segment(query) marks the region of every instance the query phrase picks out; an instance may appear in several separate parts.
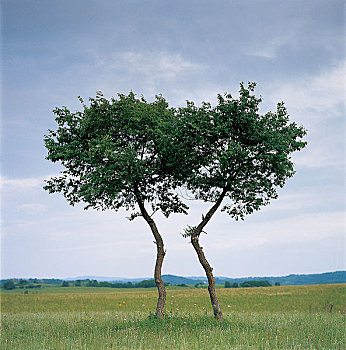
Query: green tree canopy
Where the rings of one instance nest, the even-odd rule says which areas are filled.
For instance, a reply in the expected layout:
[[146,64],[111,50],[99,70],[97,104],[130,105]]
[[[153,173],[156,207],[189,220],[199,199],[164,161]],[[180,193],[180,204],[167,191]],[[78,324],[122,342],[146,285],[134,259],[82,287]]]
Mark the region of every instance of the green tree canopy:
[[225,281],[224,286],[224,288],[231,288],[231,283],[229,281]]
[[123,208],[136,210],[139,195],[142,202],[149,202],[153,211],[160,210],[166,217],[175,212],[186,212],[187,207],[173,190],[181,183],[163,168],[167,165],[162,163],[162,154],[168,156],[171,143],[171,133],[176,117],[168,107],[167,103],[161,96],[157,96],[155,102],[147,103],[143,98],[138,100],[132,92],[128,96],[119,94],[119,99],[112,98],[109,102],[99,91],[95,99],[90,98],[90,107],[86,106],[82,100],[84,112],[72,112],[65,107],[54,110],[59,128],[55,131],[49,129],[49,134],[45,138],[45,144],[48,150],[47,159],[53,162],[60,161],[65,168],[61,175],[50,179],[45,187],[50,193],[62,192],[71,205],[80,202],[86,203],[85,208],[104,209],[116,209]]
[[222,194],[228,200],[221,209],[236,219],[243,219],[245,215],[249,214],[263,206],[268,204],[271,199],[277,198],[277,187],[283,187],[287,179],[294,175],[294,165],[290,156],[294,151],[298,151],[305,147],[306,143],[300,139],[307,133],[305,129],[293,122],[289,123],[289,116],[283,102],[278,103],[276,112],[269,112],[263,115],[258,113],[260,103],[263,98],[258,98],[253,94],[256,84],[250,82],[247,89],[242,83],[239,93],[240,97],[236,99],[230,94],[218,95],[218,104],[213,108],[210,103],[203,103],[201,107],[197,107],[193,102],[188,102],[187,107],[179,109],[179,118],[182,125],[178,139],[189,140],[183,142],[181,148],[190,143],[189,152],[185,153],[194,160],[198,159],[198,169],[193,171],[191,177],[188,181],[188,188],[192,191],[195,198],[214,203]]
[[10,290],[15,289],[15,284],[13,280],[7,280],[3,285],[4,289],[6,290]]

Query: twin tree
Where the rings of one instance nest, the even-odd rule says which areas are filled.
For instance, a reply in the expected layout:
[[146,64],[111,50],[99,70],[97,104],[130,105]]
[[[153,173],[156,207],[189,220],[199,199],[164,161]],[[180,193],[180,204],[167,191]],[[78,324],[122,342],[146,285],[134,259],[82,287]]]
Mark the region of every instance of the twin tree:
[[200,107],[188,101],[186,107],[170,108],[163,96],[156,96],[155,102],[149,103],[143,98],[137,99],[133,93],[106,100],[100,91],[87,107],[80,97],[83,108],[81,112],[72,112],[65,107],[54,109],[58,126],[56,131],[50,130],[45,139],[45,145],[48,150],[47,159],[53,162],[59,161],[64,167],[59,176],[50,179],[44,188],[51,193],[61,192],[72,206],[78,202],[86,203],[85,209],[125,209],[131,211],[130,220],[140,216],[147,222],[153,234],[157,249],[154,277],[159,293],[156,311],[156,317],[163,317],[166,292],[161,273],[165,252],[163,240],[152,215],[159,211],[166,217],[173,213],[187,213],[188,207],[179,194],[183,190],[195,199],[211,203],[211,207],[196,226],[188,226],[183,236],[189,237],[208,279],[208,289],[215,318],[222,322],[223,317],[216,293],[212,268],[206,258],[199,241],[201,233],[216,211],[220,208],[236,220],[241,219],[278,197],[276,188],[284,186],[286,179],[293,177],[294,171],[290,154],[305,147],[306,143],[300,140],[306,133],[305,129],[290,122],[284,103],[278,103],[276,113],[269,112],[264,115],[258,114],[258,107],[262,99],[254,96],[255,83],[249,83],[247,87],[240,85],[239,98],[235,99],[230,94],[218,95],[218,102],[216,106],[203,102]]

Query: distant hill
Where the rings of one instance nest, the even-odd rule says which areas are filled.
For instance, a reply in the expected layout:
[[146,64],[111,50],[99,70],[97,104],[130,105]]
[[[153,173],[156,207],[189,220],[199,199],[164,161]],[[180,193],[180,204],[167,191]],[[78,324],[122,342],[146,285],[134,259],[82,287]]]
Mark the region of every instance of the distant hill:
[[[215,277],[216,284],[224,284],[225,281],[241,283],[247,281],[267,280],[269,283],[274,284],[278,282],[282,285],[300,285],[323,284],[346,283],[346,271],[338,271],[334,272],[330,272],[318,274],[293,274],[286,276],[272,277],[268,276],[250,277],[235,278],[223,277]],[[202,283],[207,281],[206,277],[186,277],[167,274],[161,276],[164,282],[174,285],[181,284],[193,285],[197,283]],[[88,279],[93,280],[115,282],[119,282],[124,283],[129,282],[136,283],[143,280],[153,278],[129,278],[111,277],[89,276],[80,276],[80,277],[65,279],[68,280],[76,280],[78,279],[83,280]]]
[[63,280],[67,281],[86,280],[95,280],[100,281],[115,282],[119,282],[123,283],[130,282],[134,283],[146,280],[153,279],[149,277],[147,278],[130,278],[114,277],[94,276],[78,276],[76,277],[69,277]]
[[[105,281],[115,283],[125,283],[129,282],[133,283],[137,283],[144,280],[150,280],[154,279],[150,277],[144,278],[129,278],[113,277],[91,276],[80,276],[76,277],[69,277],[63,280],[69,281],[82,280],[90,280]],[[168,274],[166,275],[162,275],[162,279],[165,283],[169,283],[173,285],[183,284],[192,285],[197,283],[206,281],[206,278],[202,277],[185,277]]]
[[[332,272],[317,274],[292,274],[287,276],[271,277],[266,276],[252,277],[235,278],[221,277],[215,277],[216,284],[224,284],[226,280],[232,283],[236,282],[241,283],[245,281],[255,281],[266,280],[273,285],[278,282],[282,285],[302,285],[321,284],[325,284],[346,283],[346,271],[335,271],[337,272]],[[172,284],[195,284],[201,282],[205,282],[208,280],[204,277],[181,277],[170,275],[163,275],[162,278],[165,282],[169,282]]]
[[[66,281],[85,280],[90,280],[105,281],[115,283],[125,283],[129,282],[136,283],[145,280],[149,280],[154,279],[150,277],[146,278],[129,278],[113,277],[91,276],[79,276],[77,277],[70,277],[65,279]],[[198,278],[191,277],[193,278],[172,275],[168,274],[166,275],[162,275],[162,280],[167,283],[175,285],[182,284],[190,284],[190,285],[207,280],[204,278]]]
[[166,283],[169,283],[173,285],[184,284],[189,285],[193,285],[197,283],[206,281],[206,278],[199,278],[195,279],[195,278],[184,277],[167,274],[162,276],[162,280]]
[[346,283],[346,271],[335,271],[337,272],[332,272],[317,274],[292,274],[287,276],[273,277],[254,277],[238,278],[216,277],[215,280],[217,284],[221,284],[227,281],[234,283],[234,282],[241,283],[245,281],[258,280],[267,280],[269,283],[274,284],[278,282],[282,285],[304,285],[321,284],[325,284]]
[[[318,274],[292,274],[287,276],[271,277],[266,276],[256,277],[231,278],[227,277],[215,277],[216,284],[224,284],[227,280],[231,283],[241,283],[245,281],[255,281],[266,280],[273,285],[278,282],[282,285],[301,285],[324,284],[346,283],[346,271],[338,271],[334,272],[330,272]],[[71,277],[64,279],[30,279],[30,282],[37,281],[44,284],[58,284],[63,282],[61,281],[90,280],[105,281],[115,283],[126,283],[128,282],[137,283],[144,280],[153,279],[151,278],[129,278],[113,277],[91,276],[80,276],[76,277]],[[181,284],[192,285],[199,283],[204,283],[207,281],[206,277],[185,277],[168,274],[162,276],[163,282],[175,285]],[[4,279],[0,283],[4,283]]]

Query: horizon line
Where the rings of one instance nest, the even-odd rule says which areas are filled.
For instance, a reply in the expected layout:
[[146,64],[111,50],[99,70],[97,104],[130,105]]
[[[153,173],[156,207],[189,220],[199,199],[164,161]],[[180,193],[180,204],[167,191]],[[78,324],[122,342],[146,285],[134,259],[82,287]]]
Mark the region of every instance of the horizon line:
[[[37,279],[39,280],[50,279],[67,280],[80,279],[84,277],[90,277],[105,278],[109,279],[111,278],[115,280],[124,279],[144,279],[142,280],[151,279],[155,279],[152,277],[128,277],[110,276],[88,275],[83,276],[69,277],[62,278],[58,277],[4,277],[0,277],[1,280],[16,279]],[[308,275],[316,275],[328,273],[342,272],[346,272],[346,270],[335,270],[331,271],[312,273],[291,273],[283,275],[259,275],[234,277],[220,276],[214,276],[214,278],[228,278],[233,279],[250,278],[254,278],[258,277],[265,278],[263,277],[269,278],[273,277],[274,278],[291,276],[292,275],[301,275],[299,276]],[[189,276],[177,275],[169,273],[165,273],[160,276],[173,276],[187,278],[206,278],[206,276],[197,276],[191,275]]]

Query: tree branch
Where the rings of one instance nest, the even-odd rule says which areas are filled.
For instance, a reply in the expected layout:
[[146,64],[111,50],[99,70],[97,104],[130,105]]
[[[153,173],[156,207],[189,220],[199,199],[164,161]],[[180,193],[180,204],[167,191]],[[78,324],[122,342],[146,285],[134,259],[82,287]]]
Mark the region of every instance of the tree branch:
[[213,206],[212,206],[208,212],[204,217],[202,214],[202,220],[199,225],[198,225],[194,231],[191,236],[191,239],[195,239],[198,238],[203,229],[207,224],[210,220],[221,204],[228,190],[228,186],[226,186],[223,190],[220,196]]
[[141,214],[143,217],[149,224],[153,222],[153,220],[145,208],[143,199],[142,199],[137,185],[134,185],[134,192]]

